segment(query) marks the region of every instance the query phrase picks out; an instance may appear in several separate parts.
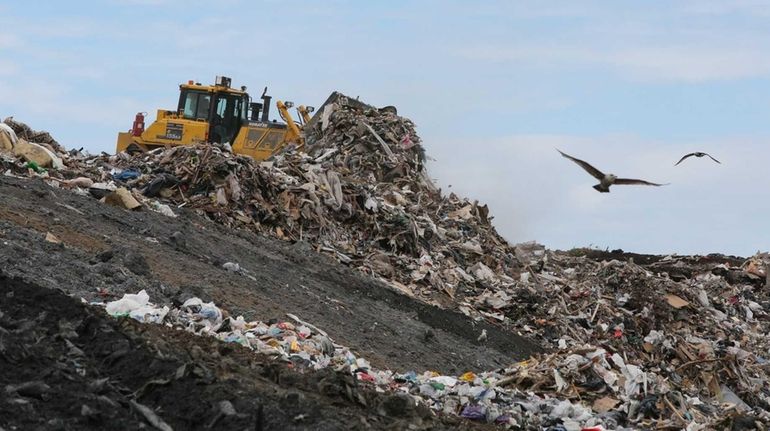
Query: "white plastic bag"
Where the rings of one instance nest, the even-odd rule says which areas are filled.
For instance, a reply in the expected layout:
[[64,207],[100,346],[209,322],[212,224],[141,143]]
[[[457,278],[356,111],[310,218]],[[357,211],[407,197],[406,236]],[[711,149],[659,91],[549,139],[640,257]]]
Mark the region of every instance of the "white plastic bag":
[[128,315],[133,311],[146,306],[149,301],[149,296],[144,289],[136,294],[126,294],[119,300],[109,302],[106,306],[107,313],[113,316],[123,316]]

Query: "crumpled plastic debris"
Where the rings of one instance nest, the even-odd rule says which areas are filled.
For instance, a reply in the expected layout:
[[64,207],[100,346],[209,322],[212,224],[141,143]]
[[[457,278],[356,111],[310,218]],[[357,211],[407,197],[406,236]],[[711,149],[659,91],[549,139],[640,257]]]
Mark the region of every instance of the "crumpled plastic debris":
[[123,298],[111,302],[106,305],[106,309],[107,313],[114,316],[127,315],[131,311],[148,305],[149,297],[145,290],[142,290],[136,294],[124,294]]
[[164,215],[172,218],[176,218],[178,216],[174,212],[169,205],[161,203],[157,201],[149,201],[147,204],[148,208],[152,210],[160,213]]
[[304,365],[310,368],[319,369],[331,366],[338,370],[345,370],[373,380],[370,364],[364,359],[356,356],[348,349],[337,345],[322,331],[292,315],[289,319],[268,323],[260,321],[246,321],[242,316],[230,317],[212,302],[203,302],[199,297],[188,298],[179,308],[160,307],[150,302],[148,294],[143,290],[136,294],[125,294],[121,299],[104,304],[107,312],[114,317],[128,316],[144,323],[165,324],[200,335],[213,336],[223,341],[237,343],[256,351]]
[[461,412],[460,416],[473,420],[486,420],[486,409],[483,407],[485,406],[468,404],[464,407],[462,412]]
[[208,321],[212,326],[221,325],[223,317],[221,310],[212,302],[204,303],[199,298],[195,297],[189,299],[182,304],[181,309],[194,316],[197,316]]
[[112,175],[113,179],[124,182],[139,178],[142,174],[138,170],[129,168],[121,171]]
[[168,307],[157,308],[149,304],[149,296],[145,290],[141,290],[138,294],[126,294],[120,299],[106,304],[106,309],[107,313],[113,316],[128,316],[141,322],[150,323],[161,323],[169,311]]

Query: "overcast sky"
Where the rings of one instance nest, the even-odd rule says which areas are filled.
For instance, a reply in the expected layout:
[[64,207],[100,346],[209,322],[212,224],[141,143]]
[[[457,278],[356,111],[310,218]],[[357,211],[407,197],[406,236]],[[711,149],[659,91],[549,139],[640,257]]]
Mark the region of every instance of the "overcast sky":
[[[679,1],[675,2],[507,1],[336,1],[312,2],[274,1],[119,0],[91,1],[0,2],[0,117],[13,116],[35,128],[48,130],[66,147],[114,152],[116,133],[130,128],[135,112],[176,107],[179,84],[191,79],[210,84],[221,73],[258,94],[266,84],[274,97],[310,105],[319,104],[335,89],[378,106],[393,105],[416,123],[432,161],[431,174],[444,189],[490,204],[498,230],[511,242],[533,240],[561,249],[584,246],[654,253],[722,253],[748,255],[770,246],[770,1]],[[556,148],[593,163],[597,168],[623,176],[671,184],[664,187],[615,186],[608,195],[593,191],[594,179],[556,152]],[[672,166],[684,153],[698,150],[708,152],[724,163],[692,158],[677,167]]]

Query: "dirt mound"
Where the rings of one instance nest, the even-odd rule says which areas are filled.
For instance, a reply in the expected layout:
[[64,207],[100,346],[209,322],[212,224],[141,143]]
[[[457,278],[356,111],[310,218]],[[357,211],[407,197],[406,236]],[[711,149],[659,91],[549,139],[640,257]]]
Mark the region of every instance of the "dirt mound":
[[0,425],[6,429],[147,429],[148,424],[158,429],[215,429],[286,430],[389,429],[433,429],[467,429],[471,424],[450,418],[436,418],[427,408],[404,403],[398,395],[377,393],[347,374],[328,369],[310,373],[289,364],[282,364],[238,346],[157,326],[142,325],[130,319],[113,319],[100,310],[86,305],[58,290],[45,288],[0,276],[0,380],[3,384],[0,400]]
[[[154,300],[162,304],[181,303],[193,296],[214,302],[236,315],[241,314],[248,319],[282,318],[291,313],[327,331],[334,339],[358,352],[379,367],[403,371],[428,369],[457,373],[503,366],[512,358],[524,358],[540,348],[527,340],[484,322],[476,322],[455,311],[440,309],[414,300],[316,253],[305,243],[290,244],[244,231],[233,231],[183,209],[175,219],[152,212],[129,211],[103,204],[93,198],[50,187],[40,181],[0,177],[0,190],[5,200],[0,212],[0,266],[6,274],[28,280],[49,288],[59,288],[90,301],[107,301],[145,289]],[[483,328],[489,332],[489,342],[481,349],[476,339]],[[238,264],[242,271],[235,272],[224,268],[227,262]],[[45,240],[50,232],[60,243]],[[426,332],[433,332],[435,336],[426,341]]]

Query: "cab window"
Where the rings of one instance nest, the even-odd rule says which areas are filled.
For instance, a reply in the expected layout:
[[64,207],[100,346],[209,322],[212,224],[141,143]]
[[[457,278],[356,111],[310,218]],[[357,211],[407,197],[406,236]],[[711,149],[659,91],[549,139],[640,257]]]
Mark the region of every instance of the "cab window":
[[216,102],[215,114],[217,115],[219,120],[227,120],[234,119],[238,120],[245,119],[245,113],[243,109],[244,103],[244,99],[236,96],[228,95],[226,96],[219,96]]
[[248,97],[244,95],[244,98],[240,100],[240,103],[239,108],[241,113],[240,117],[243,122],[244,120],[244,122],[248,120],[248,108],[247,110],[248,104]]
[[209,110],[211,101],[211,95],[203,92],[187,92],[183,97],[182,104],[183,102],[182,110],[183,117],[187,119],[197,119],[204,120],[208,119]]
[[227,110],[227,106],[229,101],[228,99],[224,97],[220,97],[217,104],[216,113],[219,117],[224,118]]

